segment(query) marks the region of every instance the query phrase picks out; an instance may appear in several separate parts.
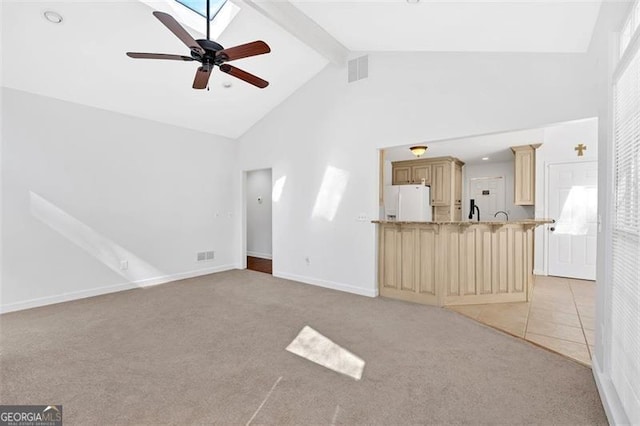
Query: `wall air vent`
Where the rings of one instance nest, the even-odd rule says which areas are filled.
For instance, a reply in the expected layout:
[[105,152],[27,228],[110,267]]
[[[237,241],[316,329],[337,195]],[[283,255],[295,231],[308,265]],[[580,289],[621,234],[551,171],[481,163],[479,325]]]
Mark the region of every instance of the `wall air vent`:
[[368,77],[368,55],[367,55],[348,61],[348,82],[351,83]]

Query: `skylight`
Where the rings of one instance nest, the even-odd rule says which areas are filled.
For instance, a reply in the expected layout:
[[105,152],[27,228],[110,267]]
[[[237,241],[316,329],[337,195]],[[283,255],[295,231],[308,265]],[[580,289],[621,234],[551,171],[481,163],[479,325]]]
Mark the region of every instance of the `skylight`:
[[[175,0],[179,3],[202,16],[206,18],[206,8],[207,0]],[[222,7],[223,7],[227,0],[210,0],[210,20],[213,21],[215,17]]]

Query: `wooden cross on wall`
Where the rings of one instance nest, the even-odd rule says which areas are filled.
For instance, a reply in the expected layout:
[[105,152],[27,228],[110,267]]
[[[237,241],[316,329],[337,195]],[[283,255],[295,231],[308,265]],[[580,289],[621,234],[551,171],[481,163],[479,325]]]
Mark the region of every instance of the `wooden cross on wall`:
[[581,143],[580,143],[573,149],[578,152],[577,153],[578,156],[583,156],[585,151],[587,150],[587,146]]

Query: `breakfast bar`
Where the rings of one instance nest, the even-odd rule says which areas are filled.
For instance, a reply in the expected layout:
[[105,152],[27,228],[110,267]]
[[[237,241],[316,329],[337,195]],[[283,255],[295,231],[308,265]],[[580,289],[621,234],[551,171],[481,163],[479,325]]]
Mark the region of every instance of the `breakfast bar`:
[[378,225],[378,287],[381,296],[437,306],[527,301],[533,282],[533,228],[553,221],[528,219],[509,221],[468,221],[424,222],[372,221]]

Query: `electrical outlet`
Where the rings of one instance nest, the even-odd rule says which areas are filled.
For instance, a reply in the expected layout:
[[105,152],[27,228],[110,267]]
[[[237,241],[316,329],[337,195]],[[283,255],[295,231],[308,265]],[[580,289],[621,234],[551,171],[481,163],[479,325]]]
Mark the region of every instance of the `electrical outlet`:
[[123,270],[128,270],[128,260],[121,260],[120,263],[120,269]]
[[306,256],[308,257],[305,257],[305,262],[308,264],[306,265],[310,265],[311,262],[310,257]]

